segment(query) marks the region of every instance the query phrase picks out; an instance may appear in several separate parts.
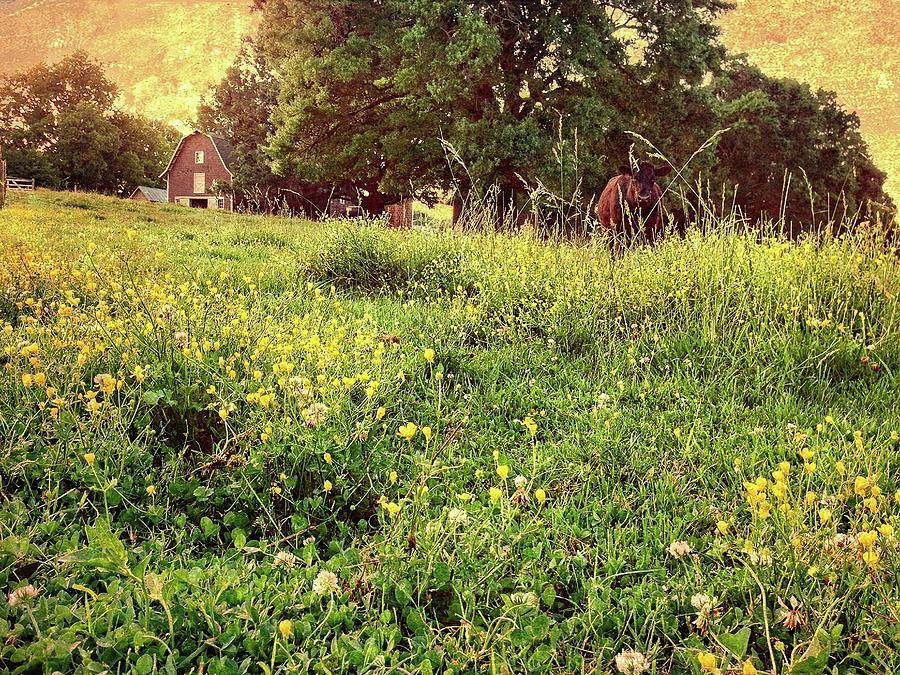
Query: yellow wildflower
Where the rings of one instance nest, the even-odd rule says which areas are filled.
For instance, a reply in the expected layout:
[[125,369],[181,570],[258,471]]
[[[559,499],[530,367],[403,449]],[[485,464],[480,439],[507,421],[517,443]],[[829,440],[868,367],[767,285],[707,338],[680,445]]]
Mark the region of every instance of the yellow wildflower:
[[95,460],[95,453],[91,452],[90,452],[83,454],[83,458],[88,465],[93,465],[93,464]]
[[535,436],[537,429],[537,425],[531,417],[526,416],[522,421],[523,426],[527,429],[528,432],[532,437]]
[[508,477],[510,469],[508,465],[503,464],[497,466],[496,471],[499,476],[504,480]]
[[326,479],[324,482],[323,488],[326,493],[327,493],[331,492],[333,488],[333,483],[332,485],[331,481]]
[[151,496],[155,495],[156,491],[156,489],[154,485],[148,485],[146,488],[146,493]]
[[430,348],[426,348],[423,352],[423,356],[424,360],[430,364],[434,364],[435,354],[434,349]]
[[281,635],[283,639],[287,640],[293,631],[293,626],[292,621],[286,619],[279,622],[278,626],[278,630]]
[[432,430],[430,426],[424,426],[426,427],[422,427],[421,431],[424,436],[425,436],[426,440],[426,441],[430,441],[432,436]]
[[415,424],[411,422],[407,422],[398,429],[397,435],[403,438],[408,441],[412,440],[416,433],[418,428]]
[[502,493],[500,489],[496,487],[491,487],[489,490],[490,500],[492,504],[498,501],[502,495]]
[[866,549],[871,549],[874,545],[877,539],[878,533],[874,530],[866,531],[860,532],[857,536],[857,540],[862,547]]
[[880,555],[877,551],[871,550],[866,550],[862,555],[862,559],[867,565],[874,566],[880,559]]
[[718,675],[721,671],[717,666],[716,656],[709,652],[704,652],[697,655],[697,657],[702,673],[710,673],[714,675]]
[[542,488],[536,488],[534,495],[537,502],[542,505],[545,503],[547,496],[545,490]]

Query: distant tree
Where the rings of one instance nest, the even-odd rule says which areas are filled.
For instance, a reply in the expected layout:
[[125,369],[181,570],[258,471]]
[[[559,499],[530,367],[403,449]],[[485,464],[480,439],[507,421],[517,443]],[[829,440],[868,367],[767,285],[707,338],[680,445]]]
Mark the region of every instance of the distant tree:
[[107,192],[116,192],[117,176],[113,173],[121,140],[119,130],[96,105],[82,101],[70,109],[63,110],[59,115],[55,130],[56,141],[51,148],[64,186]]
[[121,193],[132,192],[135,185],[164,186],[166,181],[160,180],[159,176],[166,166],[182,134],[169,124],[156,120],[151,120],[138,115],[117,111],[112,115],[111,120],[119,131],[120,141],[117,161],[119,180],[117,192]]
[[[560,168],[555,152],[560,125],[578,132],[580,161],[586,183],[597,187],[622,160],[632,140],[623,131],[633,129],[654,139],[661,128],[666,141],[677,142],[704,78],[724,55],[716,41],[715,16],[730,5],[720,0],[625,0],[610,3],[593,0],[435,0],[431,2],[342,0],[258,0],[263,12],[260,44],[284,77],[269,148],[276,170],[318,180],[351,179],[369,191],[369,211],[377,212],[398,195],[415,190],[427,199],[433,189],[474,184],[499,184],[504,203],[519,200],[524,182],[559,182]],[[443,141],[453,147],[459,161],[448,161]]]
[[8,147],[23,149],[45,150],[56,141],[56,128],[61,114],[83,103],[90,104],[103,111],[110,110],[118,94],[115,85],[106,78],[101,64],[89,58],[85,52],[79,51],[54,64],[40,64],[19,73],[10,75],[0,80],[0,142]]
[[271,112],[277,104],[280,84],[262,57],[251,42],[246,42],[242,48],[236,60],[208,98],[203,101],[198,110],[198,127],[204,131],[218,134],[228,139],[234,148],[235,184],[236,189],[257,185],[265,186],[277,183],[277,178],[271,169],[268,158],[264,152],[268,136],[275,130],[271,120]]
[[7,148],[10,174],[35,178],[38,184],[51,187],[66,187],[120,194],[131,191],[139,183],[155,185],[178,135],[171,127],[118,111],[115,107],[117,92],[115,85],[106,79],[101,65],[81,51],[55,64],[42,64],[0,80],[0,144]]
[[293,210],[316,216],[326,209],[329,196],[336,190],[343,188],[341,195],[348,196],[354,191],[346,184],[340,186],[303,180],[293,174],[279,175],[273,171],[271,160],[266,151],[269,136],[276,130],[271,116],[277,104],[281,86],[279,79],[253,41],[247,39],[233,64],[211,94],[199,107],[197,125],[202,130],[218,134],[228,139],[234,148],[233,161],[235,168],[233,188],[239,206],[268,211],[280,209],[286,205]]
[[[732,129],[719,140],[716,152],[716,166],[719,177],[737,187],[737,203],[748,217],[777,220],[782,212],[795,231],[816,221],[821,224],[836,214],[864,212],[881,209],[892,212],[894,206],[883,188],[887,175],[875,166],[859,130],[859,118],[839,105],[833,92],[817,90],[795,80],[772,78],[742,59],[732,59],[713,84],[720,124]],[[789,185],[784,193],[786,173],[791,175]]]

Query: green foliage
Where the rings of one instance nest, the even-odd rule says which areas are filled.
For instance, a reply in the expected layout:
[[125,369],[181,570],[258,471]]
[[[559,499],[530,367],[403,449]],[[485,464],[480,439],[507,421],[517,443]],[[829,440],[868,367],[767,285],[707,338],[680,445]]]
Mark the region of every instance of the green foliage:
[[562,119],[567,131],[577,129],[579,154],[574,157],[589,187],[599,185],[628,152],[627,129],[651,133],[663,124],[670,129],[673,106],[688,105],[703,76],[722,57],[711,19],[728,6],[718,0],[704,0],[687,7],[681,2],[598,3],[591,0],[560,2],[408,2],[404,1],[323,3],[268,0],[263,3],[263,19],[259,43],[283,76],[270,150],[277,171],[325,181],[353,180],[371,192],[405,194],[412,190],[428,200],[435,188],[468,190],[498,183],[505,199],[519,202],[526,182],[572,188],[575,164],[567,163],[562,178],[553,151]]
[[177,134],[168,126],[115,110],[116,88],[105,76],[101,66],[80,51],[52,65],[41,64],[23,72],[0,80],[0,144],[6,148],[10,175],[34,178],[40,186],[63,187],[117,194],[129,194],[138,184],[159,185],[158,176],[164,168]]

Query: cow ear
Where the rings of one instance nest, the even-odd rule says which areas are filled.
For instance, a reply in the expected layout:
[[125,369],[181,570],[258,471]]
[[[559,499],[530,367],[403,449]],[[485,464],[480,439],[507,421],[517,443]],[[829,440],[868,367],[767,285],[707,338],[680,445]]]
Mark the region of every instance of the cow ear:
[[668,164],[655,167],[655,177],[664,177],[670,173],[673,168]]
[[622,175],[632,176],[632,169],[627,165],[620,165],[619,168],[619,173]]

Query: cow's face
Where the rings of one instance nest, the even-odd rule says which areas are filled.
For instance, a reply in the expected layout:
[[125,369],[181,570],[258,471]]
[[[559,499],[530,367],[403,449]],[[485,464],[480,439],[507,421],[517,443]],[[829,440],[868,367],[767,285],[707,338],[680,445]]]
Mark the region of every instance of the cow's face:
[[652,163],[645,161],[641,161],[638,166],[636,172],[629,167],[620,167],[620,171],[625,175],[631,176],[631,179],[628,192],[628,196],[639,204],[646,205],[650,203],[654,197],[654,191],[653,186],[657,177],[662,177],[666,175],[671,171],[671,167],[667,165],[656,167]]

